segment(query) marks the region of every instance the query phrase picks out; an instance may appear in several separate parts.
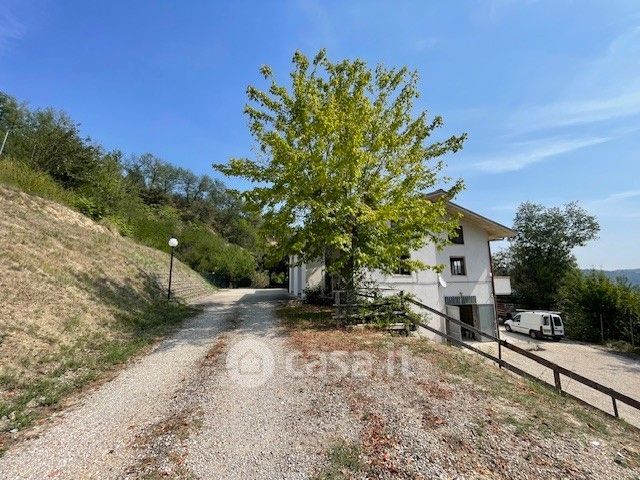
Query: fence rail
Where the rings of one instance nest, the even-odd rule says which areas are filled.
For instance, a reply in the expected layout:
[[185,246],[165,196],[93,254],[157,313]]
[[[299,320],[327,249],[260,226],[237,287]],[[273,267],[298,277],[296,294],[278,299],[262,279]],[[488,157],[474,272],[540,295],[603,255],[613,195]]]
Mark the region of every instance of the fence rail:
[[[589,403],[561,389],[560,374],[569,378],[609,396],[612,401],[613,413],[614,417],[619,417],[617,400],[640,411],[640,401],[590,379],[504,340],[494,335],[489,334],[422,303],[412,298],[406,297],[400,292],[404,300],[444,319],[491,340],[496,342],[500,348],[502,347],[517,353],[553,370],[555,388],[558,392],[576,399],[584,403]],[[550,384],[502,359],[500,355],[496,357],[463,341],[422,322],[414,322],[418,325],[433,333],[445,338],[455,344],[473,351],[478,354],[519,375],[544,384],[550,387]]]

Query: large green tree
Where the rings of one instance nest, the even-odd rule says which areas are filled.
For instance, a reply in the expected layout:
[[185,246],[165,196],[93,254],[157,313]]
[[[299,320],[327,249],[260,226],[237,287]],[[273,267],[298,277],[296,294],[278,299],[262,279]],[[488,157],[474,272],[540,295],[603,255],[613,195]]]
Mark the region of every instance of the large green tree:
[[[462,149],[465,134],[427,143],[427,139],[444,121],[439,115],[429,119],[426,112],[414,112],[414,103],[418,96],[418,75],[405,67],[396,69],[379,66],[372,70],[361,60],[330,61],[323,50],[311,61],[299,51],[294,54],[290,85],[278,84],[270,68],[265,66],[260,70],[269,85],[265,91],[250,85],[247,90],[250,102],[244,109],[249,118],[251,132],[258,145],[257,158],[232,159],[227,165],[213,165],[225,174],[243,177],[257,184],[245,197],[264,214],[264,226],[280,255],[297,254],[302,261],[321,257],[330,258],[330,271],[339,275],[348,288],[354,285],[359,273],[371,268],[388,272],[401,267],[415,269],[429,267],[418,261],[406,258],[406,252],[420,248],[428,241],[442,246],[458,220],[447,216],[444,203],[462,188],[462,182],[441,178],[442,156]],[[425,191],[443,183],[450,183],[449,194],[436,200],[425,197]]]
[[498,272],[510,274],[516,301],[525,308],[551,308],[555,306],[557,293],[566,275],[576,268],[576,261],[572,252],[575,247],[583,246],[589,241],[596,238],[599,231],[599,225],[596,218],[574,202],[561,207],[546,207],[542,205],[527,202],[520,205],[516,214],[513,227],[517,234],[510,241],[508,251],[497,256]]

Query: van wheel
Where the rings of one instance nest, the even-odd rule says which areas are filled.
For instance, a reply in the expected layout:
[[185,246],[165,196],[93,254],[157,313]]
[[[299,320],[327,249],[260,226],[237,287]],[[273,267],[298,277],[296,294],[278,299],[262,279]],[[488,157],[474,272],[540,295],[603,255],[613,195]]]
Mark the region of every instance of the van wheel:
[[538,333],[534,330],[530,330],[530,334],[529,332],[531,338],[534,339],[538,339]]
[[507,332],[511,332],[512,330],[510,325],[508,324],[505,325],[505,329]]

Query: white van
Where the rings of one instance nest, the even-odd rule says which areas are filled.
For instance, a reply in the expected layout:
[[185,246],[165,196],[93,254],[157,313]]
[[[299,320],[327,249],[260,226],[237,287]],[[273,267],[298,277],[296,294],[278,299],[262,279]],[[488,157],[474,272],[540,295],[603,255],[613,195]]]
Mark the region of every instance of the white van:
[[558,342],[564,335],[564,326],[561,318],[558,312],[542,311],[523,311],[514,315],[513,319],[505,321],[505,329],[508,331],[519,332],[527,334],[534,338],[540,339],[546,337]]

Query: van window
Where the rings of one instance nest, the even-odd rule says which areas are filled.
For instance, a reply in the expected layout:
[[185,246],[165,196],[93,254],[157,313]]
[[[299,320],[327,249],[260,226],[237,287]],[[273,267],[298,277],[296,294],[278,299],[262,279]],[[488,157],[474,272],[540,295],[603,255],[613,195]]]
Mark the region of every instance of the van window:
[[518,323],[520,322],[521,315],[519,314],[518,314],[513,318],[513,322]]
[[545,326],[549,326],[549,316],[545,315],[543,317],[543,325]]
[[554,325],[560,327],[562,326],[562,322],[560,317],[554,315],[553,317]]

